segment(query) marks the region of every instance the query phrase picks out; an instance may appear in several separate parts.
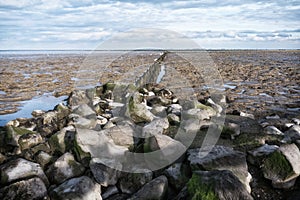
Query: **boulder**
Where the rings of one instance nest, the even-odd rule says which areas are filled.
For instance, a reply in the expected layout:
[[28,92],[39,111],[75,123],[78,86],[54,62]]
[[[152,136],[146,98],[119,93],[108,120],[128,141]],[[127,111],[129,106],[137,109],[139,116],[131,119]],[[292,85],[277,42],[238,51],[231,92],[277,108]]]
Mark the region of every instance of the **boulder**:
[[145,138],[146,137],[152,134],[153,135],[159,134],[163,134],[166,129],[168,129],[169,125],[168,119],[166,118],[160,118],[156,119],[151,122],[143,127],[142,134]]
[[90,166],[91,171],[96,181],[103,186],[107,187],[107,186],[116,184],[120,176],[120,172],[122,168],[122,164],[116,160],[112,159],[98,158],[93,158],[90,162],[89,166]]
[[288,129],[288,130],[284,132],[284,140],[289,142],[293,142],[297,140],[300,140],[300,126],[298,125],[293,125],[293,126]]
[[53,156],[52,156],[46,152],[42,151],[39,151],[35,156],[35,158],[36,162],[40,164],[43,168],[47,165],[52,162],[53,158]]
[[107,136],[109,138],[113,140],[114,144],[122,146],[127,147],[127,148],[134,145],[134,141],[133,138],[135,133],[133,132],[135,131],[132,126],[131,126],[127,124],[123,124],[125,125],[120,125],[114,126],[110,128],[106,129],[102,131],[101,132]]
[[155,115],[164,118],[162,117],[166,117],[167,113],[166,112],[167,107],[158,105],[156,105],[152,107],[151,112],[152,113]]
[[47,199],[47,189],[43,181],[38,177],[34,177],[29,179],[16,182],[0,189],[0,199],[5,200],[18,200],[37,199]]
[[93,109],[86,104],[82,104],[78,106],[73,109],[72,113],[77,114],[82,117],[89,119],[94,119],[96,118],[96,114]]
[[21,136],[20,137],[18,141],[19,144],[21,149],[24,150],[28,149],[42,142],[43,140],[40,134],[38,133],[27,133]]
[[168,119],[170,124],[173,125],[178,125],[176,126],[180,125],[180,117],[172,113],[170,113],[170,115],[169,113],[167,117]]
[[131,196],[128,200],[141,200],[139,199],[148,200],[160,200],[165,199],[166,195],[167,197],[168,181],[166,177],[162,175],[154,179],[146,184],[137,192]]
[[73,120],[73,124],[76,128],[85,129],[91,129],[95,128],[97,124],[97,120],[95,119],[88,119],[80,116],[76,114],[71,114],[69,117]]
[[50,181],[55,184],[59,184],[63,182],[68,179],[82,175],[85,169],[80,163],[76,162],[73,155],[69,153],[65,153],[65,154],[58,158],[53,164],[49,166],[48,170],[46,172],[47,176],[48,176]]
[[101,193],[101,188],[99,184],[93,183],[95,182],[88,177],[86,176],[82,176],[77,178],[73,178],[61,184],[50,192],[50,196],[52,200],[72,199],[73,200],[102,200]]
[[133,96],[130,97],[128,107],[129,115],[131,118],[135,123],[146,122],[150,122],[154,119],[154,115],[147,109],[146,105],[141,103],[141,97],[139,93],[134,93]]
[[152,178],[153,174],[151,170],[145,169],[132,169],[132,172],[130,173],[123,173],[119,181],[119,187],[122,193],[131,194],[132,194],[142,187],[143,185],[152,180]]
[[73,106],[74,106],[82,104],[86,104],[90,101],[86,95],[86,92],[83,90],[73,90],[68,99],[68,105]]
[[240,125],[233,123],[225,123],[225,124],[222,129],[221,136],[222,137],[227,139],[231,139],[234,140],[236,136],[240,135]]
[[182,120],[187,120],[192,119],[201,120],[199,121],[206,119],[210,119],[211,116],[207,110],[203,110],[195,108],[187,110],[186,110],[182,112]]
[[275,151],[279,148],[277,145],[271,145],[265,144],[261,146],[250,151],[248,151],[249,156],[247,157],[248,161],[252,164],[257,164],[259,166],[261,165],[263,161],[267,156]]
[[5,140],[6,140],[6,144],[17,147],[19,147],[19,139],[22,135],[29,134],[36,134],[36,132],[31,131],[27,129],[13,126],[8,126],[5,128],[7,128]]
[[188,166],[182,163],[175,163],[171,165],[171,166],[164,170],[164,174],[168,179],[169,184],[178,191],[180,191],[185,185],[188,181],[191,174],[190,175],[190,170]]
[[49,184],[48,180],[42,169],[39,164],[32,162],[29,161],[22,158],[18,158],[18,159],[8,162],[0,166],[1,178],[1,184],[7,184],[14,181],[22,179],[30,178],[31,177],[36,176],[42,179],[44,183],[48,186]]
[[107,187],[107,188],[101,195],[103,199],[107,199],[109,197],[119,193],[119,192],[118,188],[114,185],[115,186],[111,186]]
[[269,135],[284,135],[279,129],[274,126],[268,126],[264,128],[264,132]]
[[68,126],[66,127],[54,134],[50,137],[49,141],[48,141],[52,151],[55,152],[65,153],[66,151],[70,149],[72,144],[74,140],[75,128],[72,126]]
[[209,147],[211,146],[201,148],[193,149],[188,150],[188,159],[193,171],[205,169],[203,170],[228,170],[232,172],[244,185],[250,193],[251,189],[249,185],[251,180],[251,176],[249,172],[248,173],[248,168],[245,154],[241,152],[236,151],[229,147],[221,146],[215,145],[217,146]]
[[272,183],[273,187],[278,188],[289,188],[293,186],[296,180],[296,179],[300,174],[300,152],[298,148],[295,144],[286,144],[281,146],[280,146],[278,150],[277,150],[271,154],[264,160],[263,167],[263,171],[264,177],[272,181]]
[[194,171],[192,178],[188,182],[187,186],[189,197],[189,199],[214,199],[225,200],[229,199],[234,200],[241,200],[239,199],[248,200],[252,200],[253,198],[247,190],[245,186],[240,181],[231,171],[225,170],[213,170],[211,171]]
[[81,129],[77,128],[76,130],[75,139],[74,149],[79,160],[88,165],[91,158],[98,158],[102,159],[104,158],[113,159],[117,160],[121,162],[124,158],[124,154],[128,151],[128,148],[121,146],[115,145],[113,141],[102,132],[98,132],[93,130],[85,129]]

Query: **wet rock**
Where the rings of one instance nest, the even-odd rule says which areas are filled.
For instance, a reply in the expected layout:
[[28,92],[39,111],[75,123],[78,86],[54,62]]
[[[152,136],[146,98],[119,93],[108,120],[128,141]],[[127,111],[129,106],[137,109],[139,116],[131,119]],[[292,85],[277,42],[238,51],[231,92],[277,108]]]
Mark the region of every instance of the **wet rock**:
[[147,109],[146,105],[142,104],[141,103],[141,98],[139,94],[138,93],[134,93],[132,97],[130,98],[129,103],[129,114],[131,118],[135,123],[146,122],[150,122],[154,119],[154,115]]
[[284,135],[281,131],[274,126],[268,126],[264,128],[264,132],[269,135]]
[[185,185],[188,181],[191,174],[190,170],[188,166],[182,163],[174,163],[164,171],[164,173],[168,179],[169,184],[178,191],[180,191]]
[[38,133],[28,133],[26,134],[25,134],[21,136],[20,137],[18,141],[19,144],[21,149],[24,150],[28,149],[42,142],[43,140],[40,134]]
[[265,160],[263,164],[263,171],[264,177],[272,181],[272,183],[273,187],[278,188],[289,188],[293,186],[297,177],[300,175],[300,152],[298,148],[295,144],[287,144],[280,146],[280,148],[276,151],[269,155]]
[[147,200],[161,200],[165,198],[167,194],[168,182],[167,178],[164,176],[159,176],[143,186],[141,189],[129,198],[127,199],[130,200],[138,200],[142,199]]
[[168,129],[169,125],[168,119],[166,118],[160,118],[156,119],[151,122],[143,127],[142,134],[144,136],[148,136],[152,134],[153,135],[159,134],[163,134],[166,129]]
[[34,117],[38,117],[46,113],[44,112],[46,111],[39,110],[35,110],[33,111],[32,111],[31,115]]
[[96,181],[103,186],[107,187],[107,186],[116,184],[120,176],[120,172],[122,168],[122,164],[116,160],[112,159],[98,158],[93,158],[90,163],[90,168]]
[[49,167],[46,173],[52,183],[59,184],[63,182],[68,179],[79,176],[83,173],[85,169],[80,163],[76,162],[73,155],[69,153],[66,153],[60,157],[51,165]]
[[66,150],[70,149],[74,139],[75,129],[73,126],[68,126],[66,127],[65,127],[61,130],[50,137],[49,141],[48,141],[52,151],[54,152],[56,151],[61,153],[65,153],[66,151]]
[[151,170],[145,169],[137,169],[130,173],[123,173],[123,174],[119,181],[119,187],[122,192],[122,193],[131,194],[132,194],[142,187],[143,185],[152,180],[152,178],[153,174]]
[[193,171],[202,169],[209,170],[228,170],[232,172],[244,185],[248,192],[250,193],[251,189],[249,185],[251,180],[251,176],[249,172],[248,173],[248,168],[245,154],[241,152],[236,151],[229,147],[221,146],[215,145],[217,146],[209,147],[211,146],[201,148],[193,149],[188,150],[188,159],[193,170]]
[[191,199],[216,199],[225,200],[230,199],[237,200],[241,199],[246,200],[251,200],[253,199],[249,192],[248,192],[246,188],[240,181],[231,171],[225,170],[213,170],[211,171],[195,171],[192,177],[188,183],[187,186],[189,197]]
[[77,200],[102,200],[101,193],[101,188],[99,184],[94,183],[94,181],[90,179],[90,178],[86,176],[81,176],[83,177],[73,178],[63,183],[51,191],[50,194],[51,199],[56,200],[68,199]]
[[0,199],[5,200],[16,200],[35,199],[46,199],[47,197],[47,189],[44,183],[40,178],[36,177],[16,182],[8,186],[4,187],[0,189]]
[[72,112],[81,116],[88,119],[94,119],[96,118],[96,114],[92,108],[91,108],[86,104],[82,104],[78,106],[79,107],[74,108]]
[[277,150],[279,147],[276,145],[271,145],[265,144],[262,146],[257,148],[250,151],[248,151],[249,155],[248,157],[248,161],[252,164],[256,164],[260,166],[265,158],[270,154]]
[[46,185],[50,185],[47,178],[39,164],[32,162],[26,160],[21,158],[18,158],[18,159],[8,162],[0,166],[1,178],[1,184],[7,184],[9,183],[17,180],[29,178],[35,176],[41,178]]

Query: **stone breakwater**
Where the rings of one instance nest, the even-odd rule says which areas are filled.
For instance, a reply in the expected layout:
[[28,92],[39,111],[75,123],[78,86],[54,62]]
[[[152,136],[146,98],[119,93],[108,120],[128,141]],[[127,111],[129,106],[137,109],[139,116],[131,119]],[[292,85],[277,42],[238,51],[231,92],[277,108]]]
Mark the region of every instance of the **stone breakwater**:
[[[33,117],[28,119],[20,118],[9,122],[6,126],[1,128],[0,138],[0,172],[1,178],[0,199],[87,199],[222,199],[299,199],[300,151],[300,119],[287,121],[276,116],[269,116],[263,120],[255,120],[250,114],[240,113],[227,116],[224,124],[217,124],[213,121],[223,115],[222,101],[217,105],[212,98],[205,98],[201,101],[177,98],[172,91],[158,84],[148,84],[138,87],[131,85],[121,85],[110,82],[90,89],[73,91],[69,96],[67,104],[59,104],[52,110],[46,112],[39,110],[32,111]],[[215,146],[207,146],[204,142],[209,129],[213,129],[215,133],[220,132],[220,138]],[[122,87],[126,94],[120,96],[119,92]],[[186,138],[192,138],[192,142],[188,143]],[[150,154],[159,155],[149,159]]]

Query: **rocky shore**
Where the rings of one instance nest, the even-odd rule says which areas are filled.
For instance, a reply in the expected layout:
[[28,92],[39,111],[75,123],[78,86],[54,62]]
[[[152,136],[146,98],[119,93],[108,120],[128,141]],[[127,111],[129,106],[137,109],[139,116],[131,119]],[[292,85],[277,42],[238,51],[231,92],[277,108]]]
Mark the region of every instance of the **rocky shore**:
[[[157,58],[157,53],[149,57],[142,56],[142,61],[131,60],[130,68],[123,68],[118,65],[125,60],[136,57],[130,55],[120,58],[107,67],[108,74],[102,74],[101,82],[108,81],[100,86],[73,90],[65,103],[60,103],[52,111],[34,110],[31,118],[20,118],[10,121],[4,127],[0,127],[0,199],[107,199],[111,200],[122,199],[282,199],[296,200],[300,198],[300,117],[297,109],[290,109],[299,106],[297,84],[299,80],[292,65],[270,69],[270,75],[263,78],[257,86],[253,83],[247,85],[257,67],[243,68],[249,77],[240,72],[225,72],[229,64],[221,57],[218,62],[226,65],[220,72],[229,74],[224,81],[228,84],[229,78],[239,80],[231,83],[225,91],[205,90],[205,80],[197,69],[187,68],[189,64],[174,54],[163,55],[153,63],[153,58]],[[261,96],[259,92],[271,90],[278,92],[279,88],[275,88],[265,82],[276,83],[274,76],[278,71],[288,79],[280,81],[288,90],[277,99],[276,93],[268,103],[255,96]],[[172,66],[188,79],[178,78],[168,65]],[[142,66],[139,72],[133,70],[143,62]],[[228,54],[228,52],[210,52],[214,54]],[[245,89],[241,96],[233,96]],[[165,73],[161,81],[156,78]],[[292,98],[280,98],[285,95]],[[109,81],[112,77],[116,81]]]

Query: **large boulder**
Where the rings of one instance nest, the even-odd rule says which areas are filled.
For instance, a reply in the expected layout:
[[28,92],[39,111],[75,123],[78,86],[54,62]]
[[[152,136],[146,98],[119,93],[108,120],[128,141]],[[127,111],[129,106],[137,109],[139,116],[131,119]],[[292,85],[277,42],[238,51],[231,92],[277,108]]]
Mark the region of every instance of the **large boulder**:
[[131,196],[128,200],[141,200],[139,199],[148,200],[161,200],[166,198],[168,186],[168,181],[166,177],[162,175],[154,179],[146,184],[137,192]]
[[1,184],[7,184],[17,180],[29,178],[35,176],[36,176],[42,179],[47,186],[49,185],[49,182],[47,178],[39,164],[32,162],[29,161],[22,158],[18,158],[18,159],[8,162],[0,166],[1,178]]
[[247,190],[245,186],[240,181],[231,171],[225,170],[214,170],[210,171],[195,171],[192,177],[187,184],[188,188],[189,199],[195,199],[228,200],[228,199],[233,200],[241,200],[239,199],[248,200],[252,200],[253,198]]
[[76,162],[73,155],[69,153],[66,153],[59,158],[51,165],[49,167],[46,173],[52,183],[59,184],[63,182],[68,179],[82,175],[85,169],[80,163]]
[[296,180],[296,179],[300,174],[300,152],[298,148],[295,144],[287,144],[280,146],[278,150],[269,155],[265,160],[263,164],[263,171],[264,177],[272,181],[272,183],[273,187],[278,188],[289,188],[293,186]]
[[128,148],[121,146],[115,145],[113,141],[102,132],[86,129],[80,129],[76,129],[74,149],[79,160],[88,165],[91,158],[98,158],[102,159],[105,158],[118,160],[120,162],[124,159],[124,155],[128,150]]
[[6,144],[17,147],[19,147],[19,138],[23,135],[35,134],[37,133],[30,130],[23,128],[12,126],[7,126],[6,129],[6,134],[5,141],[6,139]]
[[88,119],[94,119],[96,118],[96,114],[94,110],[86,104],[82,104],[74,108],[72,112],[81,116]]
[[25,134],[21,136],[20,137],[18,141],[19,144],[21,149],[24,150],[28,149],[42,142],[43,140],[40,134],[38,133],[28,133],[26,134]]
[[125,125],[120,125],[114,126],[110,128],[106,129],[102,131],[107,137],[113,140],[114,144],[122,146],[127,147],[127,148],[134,145],[134,140],[133,138],[135,134],[135,131],[133,127],[128,124],[123,124]]
[[66,127],[54,134],[50,137],[49,141],[48,141],[52,151],[55,152],[65,153],[66,151],[70,149],[74,139],[75,129],[73,126],[68,126]]
[[101,193],[101,188],[99,184],[97,184],[87,176],[81,176],[83,177],[73,178],[63,183],[57,187],[55,188],[50,192],[50,196],[52,200],[61,200],[65,199],[80,200],[102,200]]
[[38,199],[47,199],[47,189],[44,183],[40,178],[36,177],[16,182],[0,189],[0,199],[5,200],[19,200]]
[[248,168],[245,154],[241,152],[236,151],[229,147],[221,146],[217,145],[213,147],[206,147],[188,150],[188,159],[193,171],[205,169],[203,170],[229,170],[242,182],[249,192],[252,191],[249,184],[251,180],[251,176],[249,172],[248,173]]
[[168,119],[166,118],[159,118],[157,119],[156,119],[151,122],[143,127],[142,134],[144,136],[154,135],[159,134],[163,134],[164,132],[164,130],[168,129],[169,125]]

